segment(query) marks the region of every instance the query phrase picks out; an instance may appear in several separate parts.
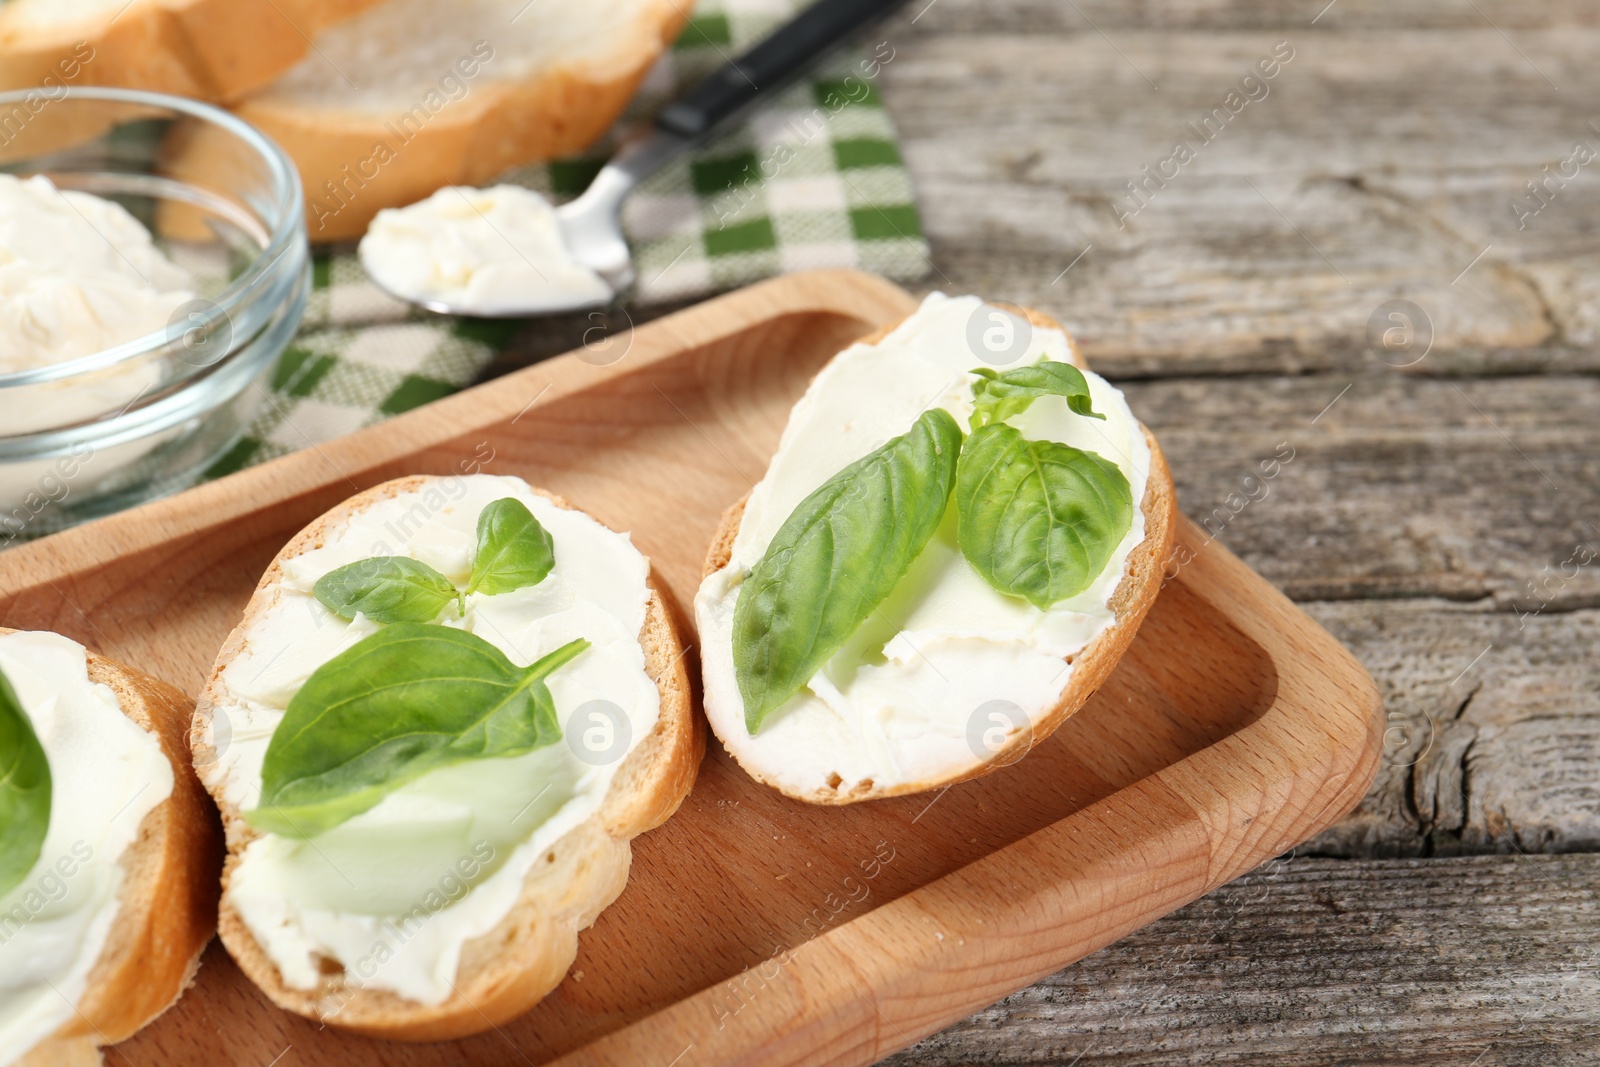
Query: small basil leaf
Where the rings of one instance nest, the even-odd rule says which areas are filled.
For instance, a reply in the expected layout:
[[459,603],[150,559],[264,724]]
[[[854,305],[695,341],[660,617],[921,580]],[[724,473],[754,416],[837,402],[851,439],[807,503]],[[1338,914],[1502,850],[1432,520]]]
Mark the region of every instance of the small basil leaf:
[[953,418],[942,409],[924,411],[911,430],[840,471],[800,503],[785,522],[739,590],[733,620],[733,655],[749,731],[753,734],[769,714],[806,685],[826,660],[842,647],[908,571],[938,527],[948,504],[963,435]]
[[21,883],[38,860],[48,831],[52,798],[52,779],[47,757],[29,719],[8,679],[0,672],[0,897]]
[[1050,441],[1028,441],[1015,428],[994,423],[975,431],[966,441],[960,461],[955,492],[961,551],[991,586],[1003,593],[1025,598],[1041,610],[1083,591],[1098,577],[1131,527],[1133,503],[1129,481],[1118,467],[1098,455]]
[[515,498],[504,498],[490,504],[480,513],[477,526],[477,543],[468,593],[500,594],[539,584],[552,570],[555,562],[552,538],[526,506]]
[[586,639],[573,641],[526,668],[516,668],[494,644],[464,631],[439,625],[399,623],[372,634],[315,671],[290,702],[263,759],[261,805],[245,817],[259,829],[298,839],[316,836],[375,806],[388,794],[434,769],[471,760],[520,755],[558,741],[561,732],[553,700],[543,679],[590,646]]
[[358,612],[381,624],[430,622],[437,618],[448,604],[461,596],[449,579],[427,564],[406,557],[380,556],[360,560],[331,571],[316,582],[313,588],[313,595],[333,613],[347,619],[353,618]]
[[971,371],[980,378],[974,385],[974,410],[971,423],[973,429],[1005,420],[1023,412],[1039,397],[1055,395],[1063,396],[1074,413],[1104,420],[1104,415],[1094,412],[1088,383],[1080,370],[1071,364],[1054,361],[1043,361],[1036,364],[1017,368],[1001,373],[984,367]]

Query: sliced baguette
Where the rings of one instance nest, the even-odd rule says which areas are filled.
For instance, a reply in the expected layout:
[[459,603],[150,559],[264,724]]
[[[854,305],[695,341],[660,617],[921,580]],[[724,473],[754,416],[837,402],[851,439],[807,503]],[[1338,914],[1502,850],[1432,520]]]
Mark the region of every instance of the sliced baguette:
[[[296,162],[304,184],[310,237],[315,243],[359,237],[379,210],[411,204],[448,185],[478,186],[513,167],[582,150],[612,125],[653,63],[684,26],[688,0],[590,0],[583,4],[528,4],[526,0],[470,0],[450,4],[427,0],[388,0],[384,4],[320,35],[314,52],[267,89],[237,107],[238,114],[273,137]],[[201,138],[188,149],[203,154],[218,147]]]
[[[576,957],[578,936],[624,889],[631,860],[630,839],[666,822],[692,788],[705,747],[704,721],[694,713],[679,619],[652,579],[645,623],[640,634],[648,673],[661,695],[657,727],[625,759],[597,813],[550,848],[547,861],[531,868],[518,902],[492,931],[464,946],[452,996],[438,1005],[421,1005],[390,992],[347,985],[340,974],[329,975],[315,991],[290,988],[228,900],[227,887],[243,850],[258,834],[214,786],[229,843],[219,924],[221,939],[243,971],[281,1007],[337,1027],[377,1037],[418,1041],[440,1041],[483,1031],[524,1013],[558,985]],[[283,562],[323,545],[329,533],[376,502],[423,487],[436,478],[413,476],[390,481],[358,494],[314,521],[286,545],[266,571],[239,624],[224,644],[197,708],[190,735],[197,763],[215,760],[216,752],[206,741],[211,709],[227,701],[223,670],[242,649],[250,624],[269,608],[283,578]],[[562,498],[535,488],[535,492],[565,509],[578,510]]]
[[[828,787],[804,793],[788,789],[734,755],[744,770],[759,781],[797,799],[815,804],[838,805],[927,791],[978,777],[1015,762],[1062,724],[1097,692],[1129,646],[1161,587],[1165,565],[1171,550],[1177,514],[1176,490],[1167,463],[1153,435],[1141,425],[1152,458],[1142,506],[1146,524],[1145,539],[1132,550],[1110,603],[1117,621],[1071,658],[1072,675],[1058,702],[1027,729],[1016,732],[985,760],[976,759],[961,771],[932,779],[843,790]],[[749,494],[726,510],[711,543],[701,577],[706,577],[728,566]],[[1074,365],[1088,369],[1074,338],[1060,323],[1038,311],[1023,308],[1029,322],[1041,329],[1059,330],[1066,337]],[[897,321],[855,343],[872,345],[884,339],[900,325]]]
[[[127,1039],[173,1005],[193,980],[203,950],[216,929],[218,891],[216,881],[222,862],[222,837],[215,810],[192,770],[186,736],[194,702],[168,685],[91,651],[87,653],[88,680],[111,688],[124,715],[157,738],[175,774],[170,797],[149,812],[140,825],[139,836],[120,859],[124,874],[118,914],[72,1018],[18,1061],[20,1067],[46,1067],[100,1063],[98,1047]],[[17,632],[0,627],[0,636]]]
[[150,90],[220,102],[233,102],[271,82],[307,54],[313,36],[339,21],[350,17],[381,0],[107,0],[63,4],[57,0],[13,0],[0,8],[0,88],[20,89],[80,83]]

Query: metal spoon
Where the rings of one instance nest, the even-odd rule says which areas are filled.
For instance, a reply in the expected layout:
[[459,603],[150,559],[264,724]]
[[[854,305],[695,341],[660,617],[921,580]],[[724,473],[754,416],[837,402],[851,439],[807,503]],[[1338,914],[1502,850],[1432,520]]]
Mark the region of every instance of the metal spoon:
[[[732,60],[660,112],[652,125],[627,140],[580,197],[557,209],[556,214],[567,248],[579,263],[595,272],[610,286],[618,300],[632,288],[637,276],[621,226],[620,211],[625,198],[647,177],[799,77],[853,33],[901,6],[906,0],[819,0],[736,60]],[[517,318],[578,312],[608,306],[607,301],[590,301],[557,308],[544,299],[520,309],[504,309],[491,316],[465,310],[437,300],[419,301],[393,294],[435,312],[501,318]]]

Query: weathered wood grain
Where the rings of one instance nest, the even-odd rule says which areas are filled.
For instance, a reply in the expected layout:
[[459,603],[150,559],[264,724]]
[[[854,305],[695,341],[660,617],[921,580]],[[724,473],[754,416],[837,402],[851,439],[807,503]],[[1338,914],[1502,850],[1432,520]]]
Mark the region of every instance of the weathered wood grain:
[[[1521,230],[1509,203],[1581,141],[1600,147],[1589,109],[1600,75],[1591,62],[1600,31],[1585,24],[1519,31],[1512,41],[1470,11],[1447,28],[1167,30],[1151,4],[1138,24],[1105,36],[1087,27],[1069,4],[1052,20],[1038,6],[984,5],[1010,15],[961,33],[971,9],[942,0],[913,24],[905,19],[883,31],[898,51],[882,77],[885,98],[902,132],[943,285],[1046,308],[1083,332],[1090,357],[1118,374],[1351,367],[1367,363],[1366,324],[1377,307],[1394,297],[1413,300],[1432,318],[1436,369],[1514,369],[1535,366],[1598,366],[1588,345],[1600,316],[1587,250],[1600,223],[1600,183],[1581,168]],[[1225,108],[1229,92],[1279,42],[1294,55],[1234,116]],[[1214,140],[1198,137],[1194,128],[1219,107]],[[1163,164],[1181,140],[1195,153],[1192,162]]]
[[1209,0],[1075,0],[1070,4],[1051,0],[935,0],[937,7],[924,0],[910,5],[898,24],[924,25],[941,34],[994,32],[998,31],[1058,34],[1119,30],[1157,30],[1161,31],[1299,29],[1330,33],[1366,28],[1477,29],[1492,24],[1506,30],[1600,25],[1600,11],[1584,0],[1542,0],[1538,4],[1512,0],[1476,0],[1472,5],[1453,0],[1413,0],[1401,5],[1379,0]]
[[1274,1067],[1337,1067],[1377,1063],[1391,1067],[1573,1067],[1600,1062],[1600,866],[1600,855],[1359,862],[1301,859],[1275,862],[890,1059],[895,1067],[971,1064],[1167,1066],[1210,1063]]
[[1134,410],[1157,432],[1172,463],[1184,510],[1296,600],[1426,596],[1478,602],[1491,611],[1566,610],[1600,603],[1600,379],[1580,375],[1431,381],[1390,371],[1362,375],[1253,378],[1179,378],[1123,383]]
[[1388,719],[1383,768],[1373,789],[1354,814],[1307,845],[1307,850],[1340,855],[1446,855],[1464,852],[1600,851],[1600,666],[1600,610],[1554,611],[1516,616],[1436,601],[1317,603],[1306,608],[1357,654],[1384,689]]

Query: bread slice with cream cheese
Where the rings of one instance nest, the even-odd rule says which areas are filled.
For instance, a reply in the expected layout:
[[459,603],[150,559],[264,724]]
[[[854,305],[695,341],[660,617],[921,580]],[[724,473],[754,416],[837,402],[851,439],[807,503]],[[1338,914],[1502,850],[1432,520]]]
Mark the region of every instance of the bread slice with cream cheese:
[[10,89],[40,88],[48,95],[74,83],[141,89],[229,103],[269,83],[308,53],[311,40],[323,30],[380,0],[12,0],[0,7],[0,87]]
[[[279,552],[219,655],[193,721],[192,742],[201,774],[223,812],[229,847],[220,920],[221,938],[247,976],[284,1009],[370,1036],[434,1042],[485,1030],[526,1011],[557,986],[576,957],[578,936],[624,890],[633,838],[668,819],[691,789],[704,748],[704,727],[693,711],[678,623],[641,557],[626,540],[560,499],[510,477],[468,476],[401,478],[360,493],[313,522]],[[308,669],[327,662],[374,624],[336,617],[306,591],[333,566],[367,554],[408,554],[463,575],[462,536],[486,502],[504,497],[524,501],[552,536],[556,571],[534,587],[489,598],[468,594],[460,617],[447,608],[445,620],[489,639],[519,663],[533,662],[574,632],[594,642],[586,656],[605,654],[587,668],[581,658],[549,678],[564,736],[554,745],[514,759],[485,758],[431,772],[343,825],[299,845],[258,829],[245,816],[262,795],[262,753]],[[606,764],[568,765],[567,747],[589,742],[583,711],[592,696],[625,708],[631,737]],[[495,814],[472,792],[477,781],[510,806],[526,791],[534,814],[499,838]],[[550,770],[544,786],[520,761]],[[570,797],[564,767],[582,772]],[[576,588],[578,582],[610,583],[607,590]],[[537,807],[555,782],[556,799]]]
[[[1024,601],[991,591],[955,545],[955,505],[913,569],[861,629],[878,628],[869,648],[854,639],[753,733],[748,727],[731,638],[739,588],[769,543],[740,543],[753,501],[780,501],[762,517],[767,538],[797,502],[846,465],[906,429],[919,412],[942,404],[961,413],[971,408],[961,374],[986,365],[977,346],[997,309],[975,299],[932,295],[917,313],[854,344],[820,372],[795,410],[764,483],[727,511],[710,547],[696,604],[707,715],[711,728],[748,774],[790,796],[816,804],[842,804],[936,789],[1012,764],[1080,708],[1103,683],[1126,650],[1161,586],[1175,524],[1177,494],[1156,439],[1127,412],[1121,393],[1090,373],[1096,409],[1118,409],[1128,440],[1115,441],[1116,423],[1076,422],[1074,432],[1112,459],[1146,450],[1137,472],[1135,527],[1125,536],[1119,570],[1112,562],[1073,611],[1038,613]],[[1041,346],[1055,351],[1051,359],[1087,370],[1075,343],[1059,323],[1032,310],[1011,325],[1031,334],[1030,346],[1015,366],[1038,359]],[[1047,638],[1035,649],[1015,634],[987,628],[997,618]],[[804,452],[836,453],[827,469],[807,470]],[[917,353],[949,349],[938,368],[917,363]]]
[[[45,1067],[58,1064],[99,1064],[99,1047],[127,1039],[170,1007],[190,984],[215,927],[222,839],[216,813],[191,769],[186,736],[194,702],[160,681],[89,651],[58,635],[0,628],[0,665],[38,730],[50,763],[54,792],[50,831],[35,866],[12,892],[0,895],[0,1035],[0,1063]],[[121,735],[117,721],[95,723],[84,710],[64,712],[59,705],[77,702],[96,714],[108,696],[137,730]],[[54,973],[46,961],[65,946],[98,945],[96,956]],[[107,912],[83,927],[75,927],[72,915],[110,893]],[[34,1033],[58,1015],[59,1023],[32,1047],[13,1044],[19,1033]],[[171,770],[136,782],[142,761]],[[106,854],[111,840],[126,841],[117,857]],[[60,686],[41,700],[41,680]],[[25,1003],[22,1017],[7,1017]]]
[[[528,3],[524,0],[387,0],[375,8],[317,35],[313,52],[262,92],[239,105],[238,114],[267,133],[295,159],[304,183],[310,239],[319,242],[359,237],[379,210],[411,204],[448,185],[479,186],[511,168],[583,150],[612,125],[655,60],[682,29],[692,3],[672,0],[588,0],[584,3]],[[200,138],[184,147],[203,163],[207,150],[226,148]]]

